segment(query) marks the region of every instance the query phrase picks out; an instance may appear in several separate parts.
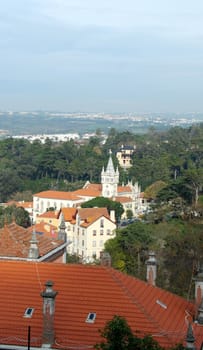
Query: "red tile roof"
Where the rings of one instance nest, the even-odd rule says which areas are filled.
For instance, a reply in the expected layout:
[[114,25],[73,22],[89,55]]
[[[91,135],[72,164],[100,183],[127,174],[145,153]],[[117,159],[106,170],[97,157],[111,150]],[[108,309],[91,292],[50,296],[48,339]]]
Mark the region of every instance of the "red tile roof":
[[77,209],[75,208],[70,207],[68,208],[61,208],[60,213],[61,211],[64,217],[64,219],[67,223],[67,221],[70,222],[73,220],[75,220],[76,215],[77,211]]
[[[138,331],[140,335],[150,334],[159,341],[162,346],[167,347],[184,340],[186,335],[188,316],[194,312],[193,304],[177,296],[132,277],[123,274],[111,268],[82,265],[17,262],[10,262],[0,261],[1,296],[0,301],[0,344],[6,344],[25,345],[27,341],[27,327],[31,325],[31,346],[40,346],[42,333],[42,300],[40,293],[44,288],[44,283],[48,280],[54,281],[54,290],[58,291],[55,308],[55,344],[51,347],[65,349],[82,349],[93,348],[94,344],[101,341],[98,329],[102,329],[107,321],[112,319],[115,314],[125,317],[134,332]],[[34,307],[33,318],[28,320],[22,317],[27,307]],[[203,327],[196,325],[194,329],[197,340],[203,338]],[[91,324],[85,322],[88,312],[96,312],[95,322]]]
[[32,233],[35,228],[36,233],[43,234],[43,235],[53,239],[53,238],[57,238],[58,230],[58,228],[50,223],[49,223],[42,222],[38,223],[33,226],[29,227],[29,228],[30,233]]
[[82,188],[84,189],[79,189],[73,192],[77,195],[83,197],[97,197],[101,196],[101,191],[98,191],[94,189],[88,188]]
[[93,207],[95,208],[84,208],[78,209],[78,213],[80,217],[81,220],[84,220],[88,218],[89,217],[94,217],[105,216],[109,218],[109,216],[107,208],[99,208]]
[[117,190],[119,194],[120,193],[124,193],[122,192],[127,193],[125,192],[130,193],[132,192],[132,188],[131,190],[130,186],[118,186]]
[[34,197],[45,198],[64,200],[69,200],[73,201],[80,200],[80,198],[74,193],[76,192],[69,192],[59,191],[47,190],[49,191],[45,191],[34,194]]
[[10,201],[6,203],[5,202],[5,206],[10,206],[14,205],[18,207],[23,207],[25,210],[26,208],[29,209],[33,208],[33,202],[32,202],[16,201],[12,200]]
[[132,198],[128,197],[117,196],[119,197],[115,197],[115,201],[122,203],[132,203],[133,202]]
[[[8,258],[10,257],[18,259],[18,258],[22,258],[26,259],[28,257],[28,253],[30,245],[30,242],[32,235],[33,228],[26,229],[20,226],[13,222],[13,223],[4,226],[0,231],[0,259],[7,257]],[[49,235],[43,235],[37,234],[38,245],[39,249],[39,256],[41,257],[47,254],[52,251],[57,247],[59,247],[65,242],[56,240],[57,237]]]
[[58,217],[58,215],[59,211],[53,210],[54,211],[48,210],[50,211],[47,211],[37,216],[37,217],[42,218],[50,218],[57,219]]
[[80,217],[81,221],[85,221],[81,223],[81,227],[87,227],[97,220],[102,217],[105,217],[110,220],[110,217],[107,209],[105,208],[81,208],[83,209],[78,209],[78,213]]
[[97,191],[101,192],[102,190],[102,185],[101,184],[97,184],[89,183],[85,185],[84,188],[91,190]]

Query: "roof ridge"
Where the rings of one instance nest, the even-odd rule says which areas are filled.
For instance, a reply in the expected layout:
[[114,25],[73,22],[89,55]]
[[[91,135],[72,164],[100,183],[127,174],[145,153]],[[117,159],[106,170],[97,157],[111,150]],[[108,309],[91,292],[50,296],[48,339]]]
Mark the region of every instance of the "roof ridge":
[[[118,273],[119,272],[114,269],[108,269],[110,268],[106,269],[110,272],[114,280],[122,289],[125,293],[128,298],[135,304],[146,317],[156,328],[158,328],[159,333],[155,335],[160,335],[160,334],[165,336],[170,342],[170,337],[166,331],[164,331],[159,323],[147,312],[145,308],[139,301],[124,284],[121,279],[119,279],[117,275]],[[131,276],[131,277],[135,278],[132,276]],[[145,282],[143,281],[142,281],[143,283]],[[151,287],[153,287],[152,285]]]

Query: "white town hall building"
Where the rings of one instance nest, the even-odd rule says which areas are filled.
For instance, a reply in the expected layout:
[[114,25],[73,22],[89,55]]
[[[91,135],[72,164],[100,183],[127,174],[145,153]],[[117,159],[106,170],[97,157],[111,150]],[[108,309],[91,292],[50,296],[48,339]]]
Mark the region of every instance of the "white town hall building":
[[120,187],[119,182],[119,173],[118,168],[115,170],[110,152],[108,163],[105,171],[104,166],[101,172],[101,184],[93,184],[89,182],[86,183],[83,188],[72,192],[57,191],[51,190],[43,191],[33,195],[33,221],[35,222],[37,216],[43,213],[51,208],[55,210],[60,210],[61,208],[74,207],[80,207],[81,204],[94,198],[102,196],[113,200],[119,202],[123,205],[125,211],[123,217],[126,217],[126,210],[131,210],[134,216],[138,216],[142,212],[146,205],[142,196],[140,187],[137,182],[134,185],[130,180],[126,185],[122,184]]

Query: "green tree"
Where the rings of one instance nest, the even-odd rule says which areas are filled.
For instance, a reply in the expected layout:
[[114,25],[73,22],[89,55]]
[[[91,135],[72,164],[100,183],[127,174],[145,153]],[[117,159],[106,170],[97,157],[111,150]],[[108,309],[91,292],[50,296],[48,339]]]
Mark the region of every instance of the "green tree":
[[133,333],[125,318],[117,315],[115,315],[112,320],[108,321],[105,326],[103,330],[100,332],[105,341],[95,345],[95,349],[106,350],[162,350],[164,349],[158,344],[158,342],[148,335],[143,338],[140,338],[133,334]]
[[17,207],[14,205],[3,208],[1,208],[0,215],[0,226],[3,227],[4,223],[11,223],[13,220],[19,225],[26,228],[30,226],[31,225],[31,221],[29,215],[29,213],[22,207]]

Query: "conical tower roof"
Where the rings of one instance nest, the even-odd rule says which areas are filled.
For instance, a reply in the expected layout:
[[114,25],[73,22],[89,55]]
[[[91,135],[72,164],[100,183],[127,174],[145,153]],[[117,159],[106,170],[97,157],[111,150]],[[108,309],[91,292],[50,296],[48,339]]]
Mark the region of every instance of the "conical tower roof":
[[110,174],[115,173],[115,171],[111,155],[112,153],[110,149],[109,154],[109,158],[106,170],[107,171],[105,172]]

